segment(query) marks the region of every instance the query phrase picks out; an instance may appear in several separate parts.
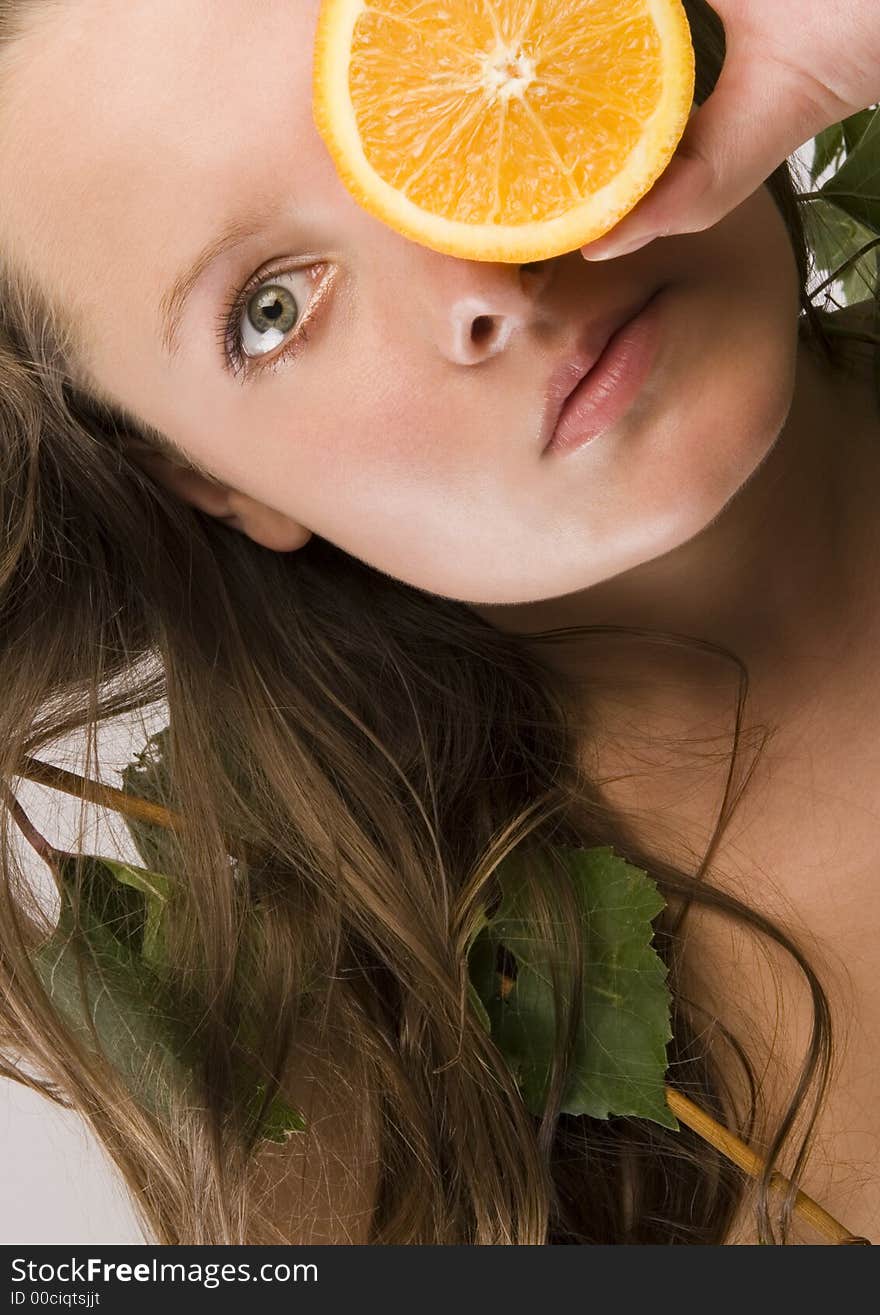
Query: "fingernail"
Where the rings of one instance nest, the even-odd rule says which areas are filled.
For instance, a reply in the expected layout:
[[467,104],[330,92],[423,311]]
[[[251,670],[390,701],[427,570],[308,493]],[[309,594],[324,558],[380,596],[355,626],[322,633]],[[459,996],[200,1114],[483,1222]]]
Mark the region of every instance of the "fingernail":
[[632,238],[626,242],[612,241],[606,242],[602,239],[581,248],[581,254],[586,260],[597,261],[606,260],[633,253],[653,240],[658,234],[650,233],[637,238]]

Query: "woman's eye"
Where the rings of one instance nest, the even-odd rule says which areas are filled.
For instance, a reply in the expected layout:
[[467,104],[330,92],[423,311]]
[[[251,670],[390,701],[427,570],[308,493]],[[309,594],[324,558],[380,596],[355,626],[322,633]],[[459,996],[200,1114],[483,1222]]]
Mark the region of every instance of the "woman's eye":
[[[243,294],[243,306],[237,326],[233,326],[233,347],[246,359],[263,356],[273,351],[295,330],[302,309],[307,305],[308,285],[314,281],[306,270],[293,270],[261,281],[254,290]],[[290,284],[301,289],[301,295],[296,296]]]
[[300,353],[307,344],[312,322],[319,315],[335,284],[339,270],[327,262],[313,261],[300,267],[255,274],[243,287],[231,289],[216,322],[216,333],[225,367],[234,375],[247,375],[264,370],[272,371],[289,357]]

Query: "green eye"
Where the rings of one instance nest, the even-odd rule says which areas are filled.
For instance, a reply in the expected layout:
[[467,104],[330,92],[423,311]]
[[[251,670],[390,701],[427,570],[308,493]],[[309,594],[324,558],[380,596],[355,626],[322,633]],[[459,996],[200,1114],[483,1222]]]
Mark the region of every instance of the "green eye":
[[295,327],[299,314],[299,306],[291,291],[276,279],[260,288],[247,300],[239,329],[241,350],[244,355],[250,357],[274,350]]
[[[299,353],[307,343],[309,326],[331,291],[336,274],[322,262],[274,271],[265,269],[251,278],[243,288],[232,290],[216,323],[216,333],[226,367],[232,373],[248,372],[249,363],[254,362],[256,369],[271,369],[289,355]],[[264,366],[259,360],[270,355],[274,358]],[[279,354],[274,349],[285,346]]]

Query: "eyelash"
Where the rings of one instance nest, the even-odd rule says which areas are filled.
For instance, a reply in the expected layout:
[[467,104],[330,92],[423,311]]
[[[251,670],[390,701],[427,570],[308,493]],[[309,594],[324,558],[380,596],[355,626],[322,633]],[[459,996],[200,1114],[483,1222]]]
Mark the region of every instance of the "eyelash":
[[[240,344],[240,324],[250,299],[262,286],[281,276],[309,267],[289,266],[260,272],[251,277],[243,287],[231,289],[216,322],[217,337],[226,365],[234,376],[243,373],[247,377],[256,372],[272,371],[289,358],[299,354],[309,340],[309,326],[323,300],[330,277],[326,275],[318,282],[316,290],[308,302],[306,312],[290,335],[285,345],[274,355],[267,353],[266,358],[245,356]],[[268,364],[257,364],[261,359],[268,359]]]

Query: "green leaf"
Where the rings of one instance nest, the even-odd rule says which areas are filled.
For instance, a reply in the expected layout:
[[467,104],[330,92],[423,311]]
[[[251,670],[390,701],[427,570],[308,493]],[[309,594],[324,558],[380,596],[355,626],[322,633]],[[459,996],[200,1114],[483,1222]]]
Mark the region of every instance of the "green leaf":
[[821,188],[821,194],[861,223],[866,225],[876,233],[880,233],[880,108],[861,112],[849,120],[851,137],[855,143],[842,166]]
[[[186,1091],[192,1076],[178,1024],[163,1008],[161,983],[132,949],[121,919],[106,924],[95,911],[95,900],[83,897],[78,901],[76,917],[71,893],[66,886],[62,888],[60,918],[51,938],[32,952],[31,961],[46,991],[73,1033],[87,1050],[105,1055],[130,1090],[156,1117],[166,1118],[174,1099]],[[92,868],[93,873],[101,871],[97,860]]]
[[839,122],[831,125],[816,136],[814,157],[810,167],[811,182],[815,185],[826,169],[839,162],[844,153],[845,143],[843,124]]
[[840,126],[843,133],[847,153],[851,153],[858,144],[870,124],[875,113],[874,109],[868,108],[854,114],[843,120]]
[[[805,229],[817,270],[828,276],[839,269],[847,259],[866,245],[877,234],[831,202],[820,199],[812,203],[805,211]],[[839,275],[846,304],[852,304],[872,295],[878,280],[878,249],[876,248]]]
[[[571,874],[582,920],[584,968],[581,1021],[561,1103],[563,1112],[606,1118],[613,1114],[646,1118],[677,1130],[679,1126],[665,1099],[666,1046],[672,1035],[670,1024],[671,1001],[665,965],[653,948],[651,922],[666,904],[648,874],[615,856],[610,846],[588,849],[566,847],[557,851]],[[530,1112],[540,1114],[545,1106],[555,1048],[555,1016],[548,951],[536,940],[529,892],[535,877],[514,854],[497,870],[503,901],[475,940],[469,964],[472,981],[489,1017],[492,1037],[509,1062]],[[494,967],[499,946],[514,958],[515,972],[504,976]],[[548,883],[555,878],[549,866],[546,870]]]
[[[145,899],[142,892],[119,882],[111,869],[102,859],[86,855],[79,858],[78,868],[80,873],[79,900],[88,907],[94,923],[100,925],[133,954],[138,955],[142,947],[146,916]],[[77,864],[72,857],[64,857],[60,862],[60,869],[66,892],[73,897],[77,874]]]
[[107,858],[98,860],[115,878],[117,882],[137,890],[143,895],[145,913],[141,946],[141,957],[156,967],[164,961],[163,945],[161,935],[161,921],[170,893],[170,881],[167,876],[150,870]]
[[[306,1130],[306,1122],[302,1114],[288,1103],[280,1096],[275,1096],[263,1117],[261,1135],[263,1139],[279,1143],[285,1143],[293,1133]],[[249,1102],[249,1109],[255,1116],[264,1096],[266,1088],[265,1083],[258,1083]]]
[[[161,918],[171,886],[166,876],[111,859],[71,855],[60,858],[61,900],[59,919],[53,935],[31,953],[31,961],[44,988],[72,1032],[87,1050],[105,1057],[138,1101],[163,1122],[191,1086],[198,1055],[198,1035],[169,1005],[165,985],[155,969],[161,961]],[[280,1143],[307,1126],[301,1113],[277,1096],[263,1116],[260,1136]],[[247,1099],[247,1108],[256,1118],[266,1087],[257,1082]],[[242,1055],[236,1059],[238,1084],[249,1083],[249,1066]]]

